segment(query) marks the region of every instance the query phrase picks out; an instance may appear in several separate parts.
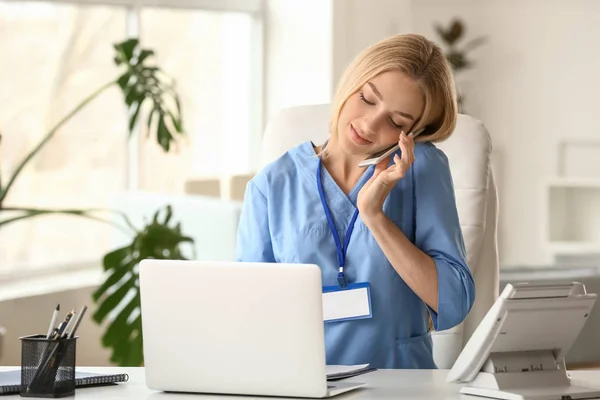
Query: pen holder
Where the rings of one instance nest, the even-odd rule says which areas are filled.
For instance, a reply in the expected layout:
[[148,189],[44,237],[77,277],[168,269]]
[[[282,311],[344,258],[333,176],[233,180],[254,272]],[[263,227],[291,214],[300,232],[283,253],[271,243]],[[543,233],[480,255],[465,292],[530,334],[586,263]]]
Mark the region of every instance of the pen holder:
[[21,375],[20,396],[25,397],[34,397],[55,398],[75,395],[75,366],[77,337],[64,339],[46,339],[46,335],[34,335],[21,338]]

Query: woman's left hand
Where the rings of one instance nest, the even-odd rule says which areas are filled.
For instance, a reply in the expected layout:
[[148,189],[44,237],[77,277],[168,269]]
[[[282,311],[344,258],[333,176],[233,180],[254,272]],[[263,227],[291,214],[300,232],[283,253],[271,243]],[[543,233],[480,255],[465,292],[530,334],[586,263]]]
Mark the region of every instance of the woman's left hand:
[[389,161],[389,157],[384,159],[376,165],[375,170],[373,175],[360,191],[357,198],[357,205],[360,214],[363,221],[382,212],[384,202],[388,195],[399,180],[403,178],[414,161],[414,141],[412,135],[406,135],[402,132],[398,143],[401,150],[401,158],[395,154],[394,157],[394,164],[388,167]]

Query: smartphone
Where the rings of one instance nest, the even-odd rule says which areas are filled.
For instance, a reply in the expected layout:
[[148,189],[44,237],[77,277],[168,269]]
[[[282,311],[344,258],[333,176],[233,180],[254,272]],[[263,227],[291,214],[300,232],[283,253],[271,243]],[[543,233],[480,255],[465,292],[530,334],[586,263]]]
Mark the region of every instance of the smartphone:
[[[399,145],[397,143],[396,145],[392,147],[379,156],[367,159],[360,162],[359,165],[360,167],[364,167],[377,164],[378,163],[387,157],[388,157],[392,154],[399,149]],[[413,132],[413,139],[417,137],[419,134],[423,132],[425,128],[422,128],[418,130]]]

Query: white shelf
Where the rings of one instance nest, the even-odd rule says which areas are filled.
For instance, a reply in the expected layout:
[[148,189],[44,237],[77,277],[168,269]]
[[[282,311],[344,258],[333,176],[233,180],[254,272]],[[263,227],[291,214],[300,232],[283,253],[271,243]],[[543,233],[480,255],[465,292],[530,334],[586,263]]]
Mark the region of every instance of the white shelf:
[[585,241],[577,242],[568,242],[549,242],[548,246],[551,252],[555,255],[567,254],[572,255],[600,254],[600,242],[583,242]]
[[543,220],[546,224],[544,234],[547,249],[552,256],[569,255],[583,256],[593,254],[600,255],[600,179],[587,177],[551,177],[546,180],[543,192],[544,198]]
[[567,177],[553,177],[547,179],[546,183],[548,187],[565,188],[596,188],[600,189],[600,179],[598,178]]

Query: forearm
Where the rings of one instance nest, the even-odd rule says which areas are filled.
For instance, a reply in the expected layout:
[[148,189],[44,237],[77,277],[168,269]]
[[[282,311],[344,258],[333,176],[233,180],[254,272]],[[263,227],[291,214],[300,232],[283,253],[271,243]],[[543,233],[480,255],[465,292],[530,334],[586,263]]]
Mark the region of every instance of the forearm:
[[436,312],[438,311],[438,284],[436,267],[433,259],[411,243],[401,230],[383,213],[379,213],[368,217],[362,216],[363,221],[369,229],[385,255],[396,271],[413,291],[430,307]]

